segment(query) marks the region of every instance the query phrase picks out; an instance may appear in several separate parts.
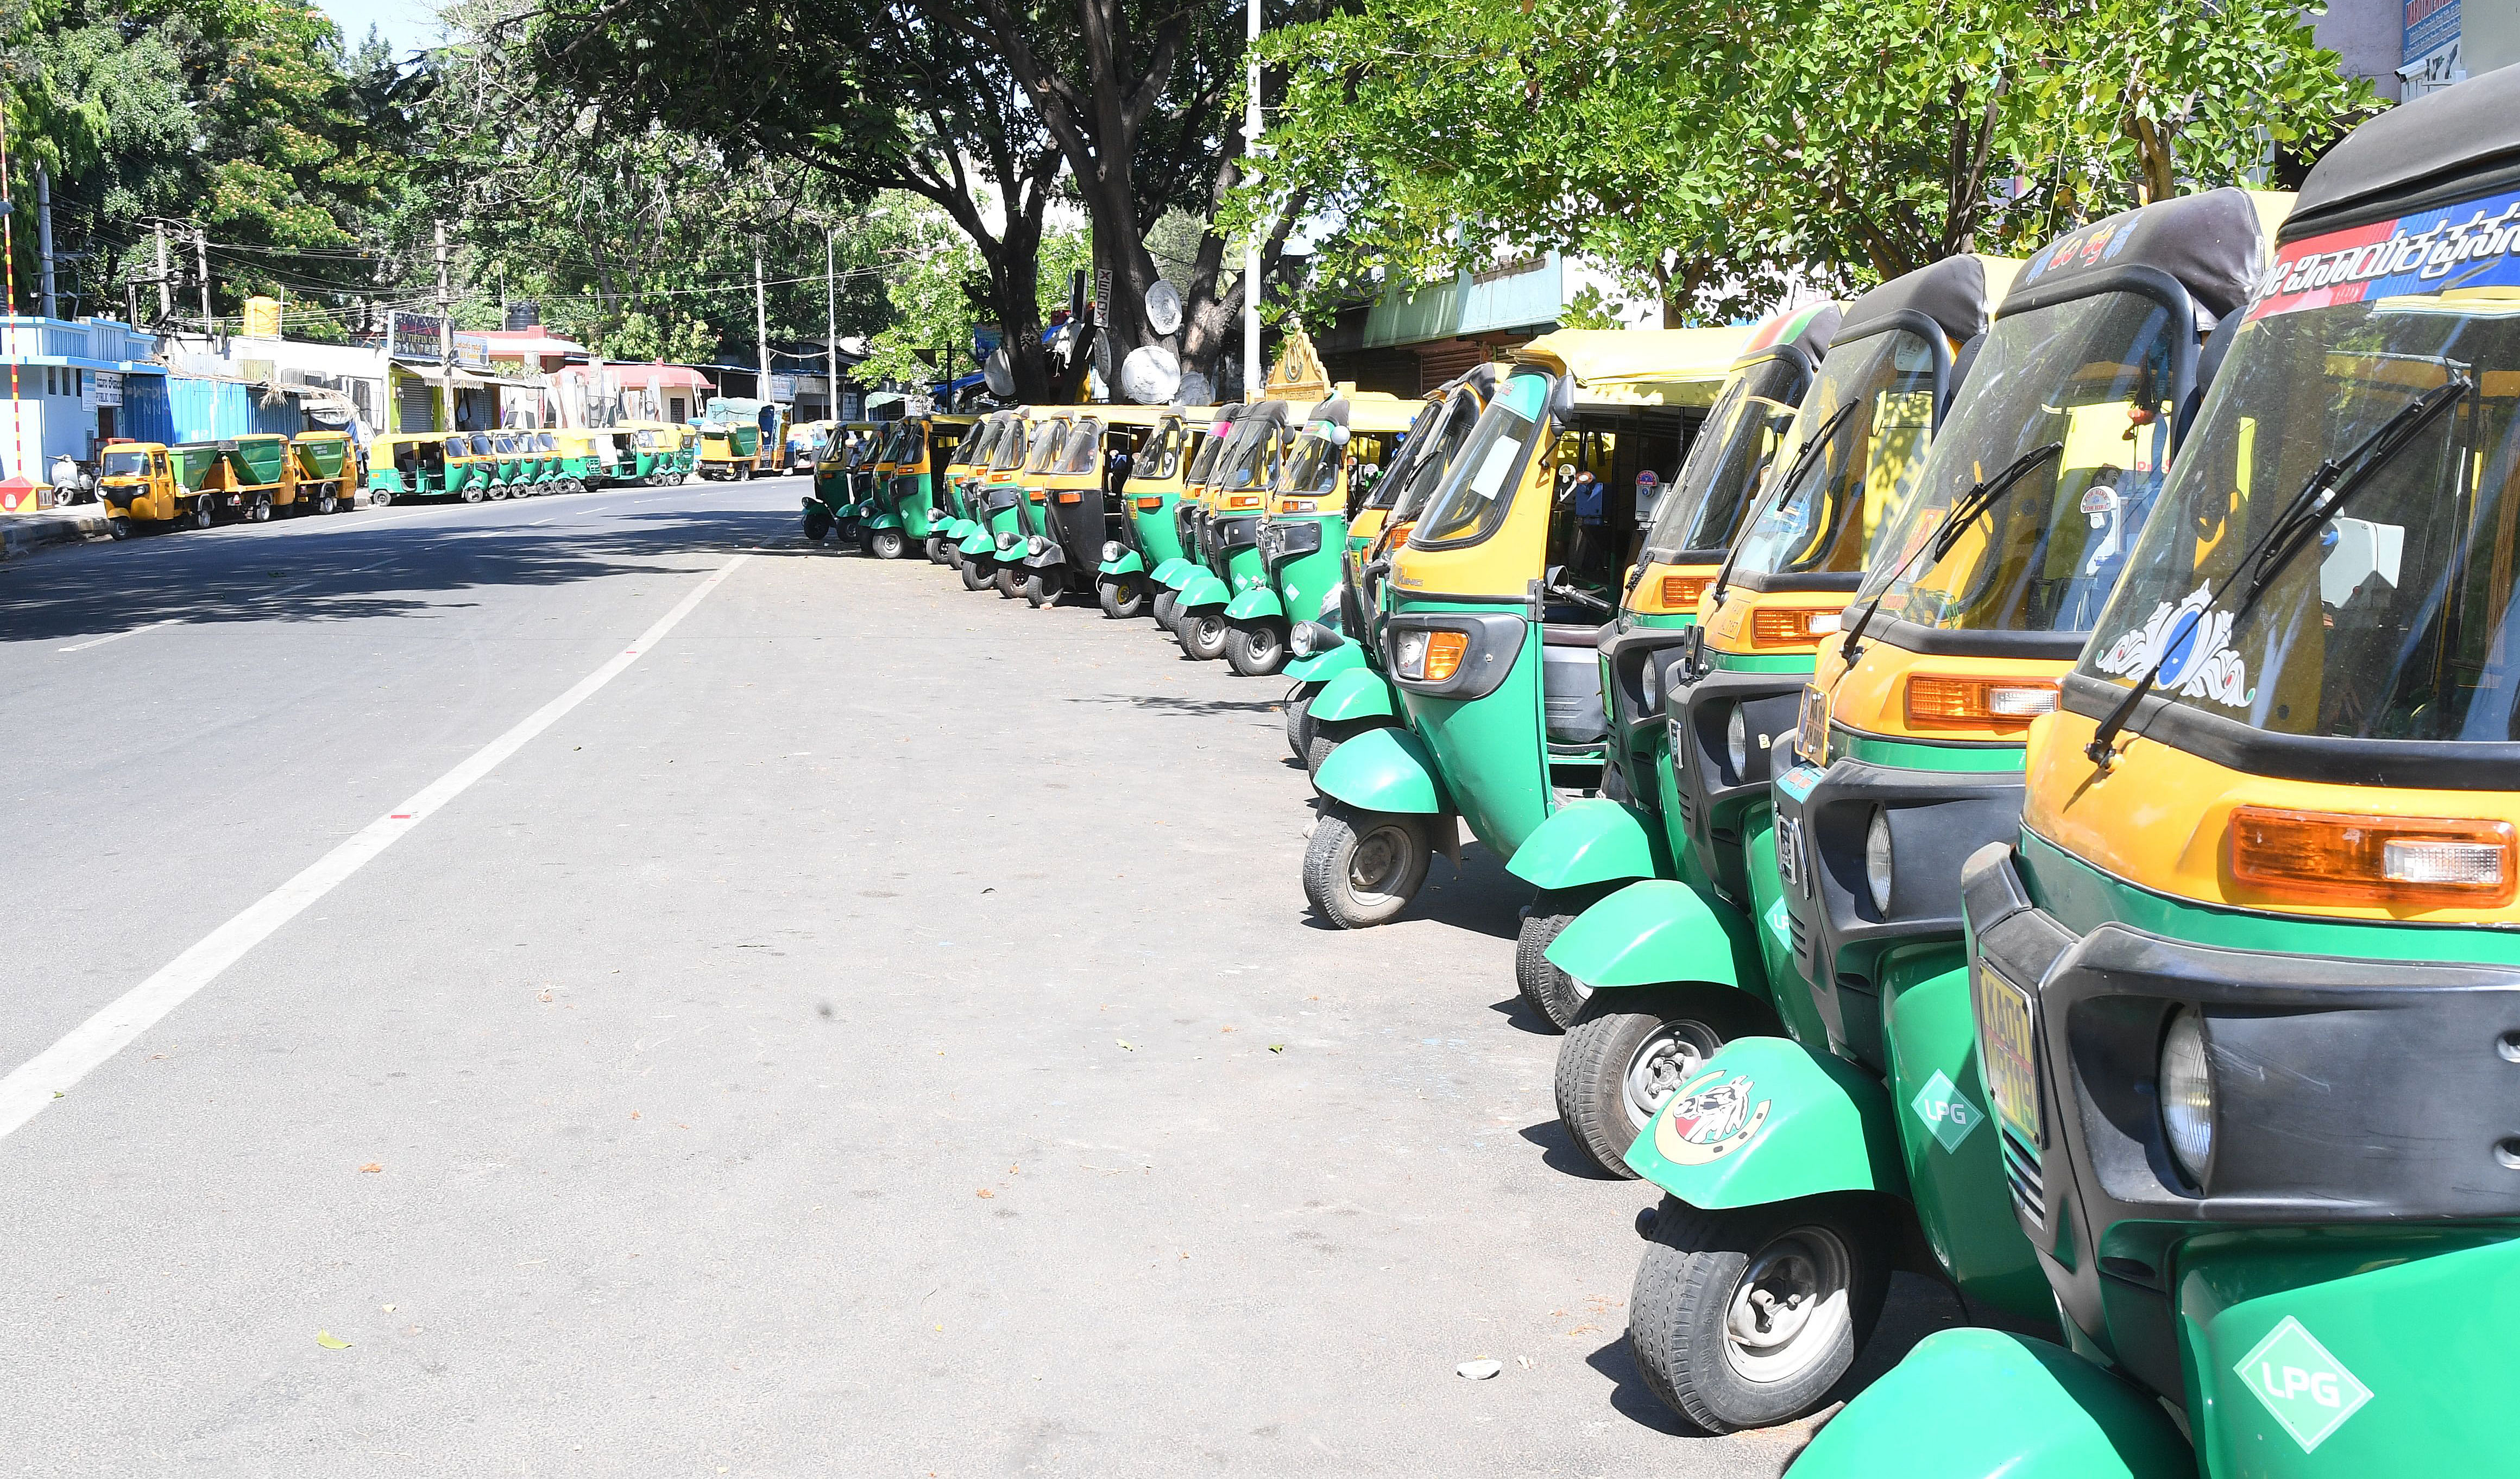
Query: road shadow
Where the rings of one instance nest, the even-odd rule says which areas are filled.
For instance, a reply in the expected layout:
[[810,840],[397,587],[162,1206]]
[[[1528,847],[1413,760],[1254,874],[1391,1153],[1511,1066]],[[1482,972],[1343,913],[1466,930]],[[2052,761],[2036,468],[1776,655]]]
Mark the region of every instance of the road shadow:
[[1576,1147],[1570,1134],[1561,1122],[1553,1119],[1525,1127],[1517,1133],[1524,1140],[1540,1147],[1543,1152],[1543,1164],[1555,1171],[1588,1181],[1606,1182],[1618,1180],[1599,1169]]
[[1064,701],[1082,704],[1128,705],[1148,712],[1197,716],[1269,713],[1283,707],[1279,699],[1249,700],[1206,699],[1155,695],[1105,694],[1097,695],[1072,695]]
[[[1585,1364],[1611,1381],[1610,1405],[1614,1411],[1642,1426],[1672,1437],[1701,1441],[1720,1441],[1720,1435],[1713,1434],[1687,1420],[1651,1394],[1636,1365],[1633,1349],[1623,1332],[1589,1354]],[[1690,1469],[1685,1459],[1674,1467],[1685,1473]]]
[[1513,994],[1489,1005],[1489,1009],[1505,1017],[1508,1025],[1531,1035],[1560,1038],[1564,1032],[1522,996],[1518,990]]
[[40,642],[106,635],[158,622],[333,622],[461,609],[463,593],[504,587],[559,585],[624,575],[694,569],[692,556],[811,554],[787,510],[691,510],[614,515],[596,526],[533,527],[541,517],[569,512],[566,495],[511,504],[451,507],[459,525],[350,522],[342,525],[321,517],[178,533],[55,552],[43,559],[0,565],[0,641]]

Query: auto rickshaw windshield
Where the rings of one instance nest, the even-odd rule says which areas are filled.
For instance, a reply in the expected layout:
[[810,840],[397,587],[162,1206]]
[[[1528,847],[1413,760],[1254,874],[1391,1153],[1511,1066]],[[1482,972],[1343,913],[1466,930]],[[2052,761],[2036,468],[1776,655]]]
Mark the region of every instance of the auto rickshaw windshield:
[[[1390,523],[1397,524],[1412,520],[1423,509],[1478,424],[1481,408],[1471,393],[1463,390],[1447,398],[1438,424],[1412,431],[1414,448],[1402,478],[1385,480],[1386,484],[1398,483],[1385,499],[1377,486],[1377,502],[1388,506]],[[1431,439],[1418,440],[1421,434]]]
[[1055,471],[1061,474],[1080,474],[1094,471],[1103,430],[1102,422],[1089,418],[1079,418],[1072,423],[1062,453]]
[[1273,449],[1280,425],[1266,416],[1253,415],[1237,424],[1211,473],[1212,486],[1229,490],[1246,489],[1261,485],[1265,481],[1269,452]]
[[100,475],[105,477],[125,476],[144,476],[150,471],[150,453],[136,450],[110,450],[103,455]]
[[1180,462],[1180,454],[1187,434],[1179,417],[1165,417],[1145,441],[1132,463],[1130,480],[1162,480],[1171,478]]
[[[1363,493],[1363,507],[1388,510],[1396,504],[1405,485],[1423,464],[1420,452],[1434,440],[1437,426],[1444,425],[1452,415],[1451,396],[1429,402],[1417,413],[1407,430],[1391,439],[1391,450],[1383,466],[1384,471]],[[1462,435],[1474,418],[1462,417]],[[1352,483],[1351,499],[1358,492]]]
[[[2174,338],[2188,327],[2158,298],[2133,292],[2109,292],[2062,301],[1999,319],[1969,371],[1968,389],[1928,450],[1914,492],[1871,566],[1863,600],[1881,593],[1880,616],[1946,630],[2088,632],[2113,589],[2168,475]],[[1955,502],[2049,443],[2062,450],[2030,466],[1936,558],[1921,547],[1943,534]]]
[[1033,428],[1030,446],[1024,466],[1025,472],[1048,472],[1056,463],[1071,424],[1063,420],[1052,420]]
[[995,448],[989,466],[992,471],[1006,471],[1019,470],[1023,465],[1026,447],[1025,432],[1022,423],[1010,419]]
[[992,444],[999,431],[1001,424],[993,420],[983,422],[970,428],[966,437],[956,446],[948,469],[967,469],[986,466]]
[[1411,544],[1420,548],[1472,543],[1489,537],[1503,522],[1554,384],[1554,377],[1541,370],[1517,369],[1481,415],[1459,455],[1455,457],[1411,536]]
[[1658,501],[1643,548],[1655,556],[1669,557],[1691,551],[1722,551],[1730,548],[1746,510],[1754,505],[1793,422],[1795,409],[1811,378],[1802,361],[1778,354],[1752,366],[1733,380],[1711,410],[1669,487]]
[[[1728,575],[1857,573],[1866,568],[1872,539],[1907,499],[1923,461],[1921,454],[1931,437],[1936,389],[1932,346],[1921,336],[1895,328],[1833,348],[1777,458],[1791,483],[1774,488],[1734,549]],[[1827,439],[1806,452],[1804,446],[1824,429]]]
[[1304,431],[1282,465],[1277,485],[1277,492],[1285,496],[1309,497],[1330,495],[1336,491],[1338,476],[1344,461],[1344,448],[1333,443],[1317,428]]
[[[2237,336],[2122,583],[2102,612],[2078,673],[2131,686],[2168,650],[2152,691],[2179,712],[2204,713],[2276,734],[2414,741],[2520,741],[2520,291],[2486,288],[2272,311],[2263,302]],[[2322,464],[2347,458],[2373,430],[2458,377],[2471,386],[2358,483],[2346,504],[2283,561],[2235,579],[2244,558],[2289,514]],[[2266,585],[2251,604],[2249,580]]]
[[494,439],[486,433],[473,433],[470,439],[471,450],[472,455],[485,457],[495,455]]

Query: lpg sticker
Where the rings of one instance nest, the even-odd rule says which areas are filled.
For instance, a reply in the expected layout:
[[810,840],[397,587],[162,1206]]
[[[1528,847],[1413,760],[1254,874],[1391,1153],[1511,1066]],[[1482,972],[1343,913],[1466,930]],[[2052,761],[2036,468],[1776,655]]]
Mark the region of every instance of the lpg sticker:
[[2292,1317],[2288,1315],[2232,1369],[2307,1454],[2314,1451],[2374,1395]]
[[1676,1164],[1694,1165],[1715,1161],[1740,1147],[1763,1126],[1772,1102],[1763,1098],[1752,1104],[1753,1082],[1749,1077],[1717,1067],[1682,1085],[1655,1124],[1654,1141],[1656,1151]]
[[1984,1115],[1942,1071],[1937,1070],[1911,1103],[1912,1110],[1947,1153],[1957,1151],[1978,1126]]
[[1786,901],[1781,894],[1763,917],[1763,922],[1779,943],[1790,946],[1790,928]]

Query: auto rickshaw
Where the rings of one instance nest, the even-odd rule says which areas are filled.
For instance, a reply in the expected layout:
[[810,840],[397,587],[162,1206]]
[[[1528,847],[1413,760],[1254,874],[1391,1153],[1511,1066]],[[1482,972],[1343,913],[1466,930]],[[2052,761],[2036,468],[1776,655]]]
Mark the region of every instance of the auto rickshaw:
[[[2022,736],[2088,637],[2171,470],[2179,432],[2213,372],[2204,331],[2237,318],[2267,264],[2262,207],[2277,221],[2288,199],[2226,190],[2158,203],[2085,226],[2034,254],[2011,288],[1837,638],[1826,645],[1773,770],[1776,878],[1753,878],[1753,899],[1782,901],[1759,934],[1769,979],[1814,1010],[1782,1013],[1787,1036],[1737,1036],[1692,1070],[1663,1109],[1688,1125],[1689,1096],[1732,1084],[1774,1105],[1758,1131],[1718,1156],[1697,1159],[1684,1133],[1638,1136],[1626,1159],[1668,1193],[1639,1277],[1630,1334],[1649,1385],[1693,1420],[1720,1428],[1767,1425],[1818,1406],[1852,1363],[1902,1252],[1977,1307],[2044,1325],[2054,1301],[2007,1209],[1995,1136],[1980,1136],[1986,1095],[1973,1050],[1958,895],[1961,860],[2018,830]],[[1803,1263],[1760,1285],[1775,1308],[1842,1305],[1845,1321],[1729,1322],[1724,1311],[1752,1293],[1723,1277],[1746,1249],[1749,1269],[1774,1264],[1769,1236],[1785,1236]],[[1752,1352],[1770,1378],[1751,1389],[1724,1377]]]
[[880,428],[872,423],[852,423],[836,429],[823,444],[813,468],[811,483],[801,498],[801,532],[806,539],[819,543],[838,530],[844,542],[855,543],[861,520],[861,490],[854,476],[860,464],[872,455]]
[[[1237,597],[1267,586],[1269,573],[1259,551],[1259,532],[1266,519],[1265,506],[1294,440],[1295,428],[1317,403],[1306,390],[1304,399],[1292,400],[1271,395],[1247,406],[1236,423],[1198,496],[1185,500],[1196,566],[1177,590],[1172,630],[1185,654],[1198,661],[1225,657],[1235,632],[1226,611]],[[1280,644],[1271,670],[1283,664],[1283,649]]]
[[215,520],[215,496],[203,487],[219,460],[215,444],[167,444],[117,439],[105,443],[100,454],[99,499],[107,508],[109,532],[115,539],[126,538],[136,523],[166,524],[181,523],[194,528],[208,529]]
[[1001,411],[982,416],[956,451],[946,471],[941,502],[944,515],[940,545],[943,562],[959,570],[964,560],[959,544],[979,528],[978,509],[977,484],[994,460],[1000,443],[1008,432],[1010,413]]
[[1078,407],[1068,418],[1063,439],[1047,471],[1028,476],[1025,489],[1028,519],[1019,581],[1020,594],[1035,609],[1054,603],[1061,594],[1083,591],[1087,572],[1104,558],[1125,520],[1119,491],[1127,479],[1137,446],[1164,416],[1160,408],[1124,404]]
[[[970,512],[971,531],[957,547],[963,558],[959,568],[967,590],[976,591],[999,584],[1001,534],[1012,542],[1016,518],[1015,507],[1021,500],[1021,480],[1036,438],[1027,411],[1005,412],[987,466],[981,469],[967,499]],[[1002,586],[1001,594],[1012,598],[1015,593],[1011,579]]]
[[564,427],[549,432],[564,484],[579,492],[596,489],[617,480],[617,433],[608,428]]
[[1380,635],[1391,554],[1403,544],[1494,393],[1497,366],[1485,362],[1439,387],[1401,446],[1397,461],[1376,483],[1350,523],[1335,606],[1326,606],[1323,618],[1292,628],[1285,675],[1296,682],[1285,703],[1287,739],[1296,757],[1313,773],[1343,739],[1362,730],[1398,724],[1403,710],[1400,694],[1385,672]]
[[792,474],[807,474],[822,459],[823,452],[840,426],[838,422],[827,419],[796,424],[789,428],[786,437],[783,471]]
[[[888,483],[878,495],[902,539],[904,550],[916,544],[932,562],[943,563],[943,528],[942,486],[960,445],[972,429],[976,418],[961,415],[936,415],[905,423],[905,441]],[[871,553],[885,558],[883,545],[878,541]]]
[[744,480],[779,471],[784,461],[785,409],[777,404],[746,398],[712,397],[704,408],[698,430],[698,471],[702,477]]
[[1257,533],[1261,582],[1238,591],[1227,606],[1226,661],[1240,676],[1267,676],[1284,667],[1291,622],[1312,620],[1336,594],[1345,549],[1349,510],[1370,492],[1418,414],[1430,406],[1424,398],[1405,401],[1384,393],[1344,391],[1310,410],[1264,500],[1264,518]]
[[1180,495],[1173,505],[1174,540],[1181,554],[1159,562],[1148,574],[1155,589],[1152,615],[1168,634],[1175,630],[1182,589],[1206,569],[1200,551],[1200,537],[1206,518],[1208,490],[1240,420],[1251,410],[1251,402],[1235,402],[1218,407],[1199,444],[1192,451]]
[[1104,550],[1097,571],[1098,602],[1106,617],[1125,620],[1148,612],[1154,584],[1149,571],[1181,557],[1180,533],[1174,513],[1216,410],[1176,404],[1166,408],[1134,455],[1123,493],[1123,516],[1114,545]]
[[537,457],[540,491],[565,493],[587,491],[586,485],[571,474],[556,432],[550,429],[539,428],[527,433]]
[[988,512],[989,536],[993,543],[993,584],[1003,599],[1020,598],[1025,574],[1023,562],[1034,539],[1043,537],[1043,482],[1060,460],[1076,412],[1072,407],[1037,407],[1028,427],[1029,438],[1022,465],[1008,485],[1012,496],[991,502]]
[[1380,638],[1407,727],[1369,729],[1340,743],[1313,776],[1323,801],[1301,870],[1306,897],[1320,917],[1345,929],[1382,923],[1404,909],[1423,882],[1435,850],[1459,862],[1459,823],[1503,860],[1556,807],[1598,785],[1606,750],[1596,644],[1633,553],[1593,487],[1632,486],[1645,470],[1666,481],[1715,399],[1746,329],[1658,331],[1559,331],[1525,345],[1391,565]]
[[367,480],[371,507],[459,494],[464,473],[460,463],[468,453],[462,438],[444,432],[382,434],[372,440]]
[[2520,73],[2504,69],[2423,96],[2367,121],[2314,166],[2150,520],[2050,713],[2031,725],[2020,830],[1967,859],[1959,888],[1975,1030],[2004,1189],[2067,1326],[2067,1344],[1974,1329],[1932,1336],[1820,1434],[1797,1475],[1983,1476],[2113,1473],[2142,1479],[2511,1473],[2509,1377],[2520,1322],[2519,975],[2515,975],[2520,656],[2508,636],[2520,552],[2512,433],[2520,416],[2520,263],[2510,254]]
[[2020,265],[2010,260],[1964,255],[1944,259],[1865,293],[1848,304],[1755,510],[1700,604],[1700,619],[1676,653],[1657,657],[1654,668],[1671,754],[1657,786],[1668,787],[1661,833],[1669,861],[1631,850],[1634,865],[1657,870],[1588,906],[1546,946],[1543,957],[1587,994],[1559,1049],[1553,1093],[1577,1151],[1609,1176],[1635,1175],[1622,1154],[1675,1087],[1730,1037],[1779,1030],[1779,1018],[1818,1039],[1808,993],[1769,973],[1756,930],[1784,928],[1775,890],[1754,898],[1751,879],[1774,876],[1774,827],[1768,787],[1770,740],[1791,730],[1802,688],[1887,528],[1906,502],[1992,306]]
[[[1600,795],[1570,802],[1550,814],[1516,851],[1507,870],[1539,890],[1523,914],[1515,960],[1518,992],[1546,1019],[1560,1030],[1572,1024],[1586,998],[1585,990],[1545,959],[1545,951],[1565,923],[1610,890],[1642,877],[1680,876],[1688,859],[1685,831],[1668,780],[1669,745],[1660,684],[1666,663],[1695,625],[1698,605],[1757,500],[1842,318],[1837,304],[1820,303],[1773,316],[1755,331],[1678,472],[1651,505],[1651,523],[1622,588],[1619,615],[1603,635],[1600,663],[1609,750]],[[1648,491],[1641,482],[1636,493],[1642,513]]]

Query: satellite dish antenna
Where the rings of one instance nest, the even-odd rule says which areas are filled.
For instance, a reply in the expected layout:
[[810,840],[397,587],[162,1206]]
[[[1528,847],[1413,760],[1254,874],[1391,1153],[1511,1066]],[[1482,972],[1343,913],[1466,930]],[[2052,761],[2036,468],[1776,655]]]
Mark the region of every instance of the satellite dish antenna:
[[1119,383],[1121,391],[1130,401],[1140,404],[1168,404],[1185,381],[1178,359],[1172,352],[1159,345],[1148,344],[1133,349],[1125,358],[1120,369]]
[[1004,346],[1000,345],[992,350],[986,359],[983,368],[983,378],[986,385],[993,395],[1003,399],[1013,396],[1015,389],[1011,364]]
[[1181,377],[1176,394],[1181,401],[1190,405],[1210,405],[1215,403],[1216,394],[1213,382],[1204,375],[1194,372],[1185,372]]
[[1156,335],[1167,336],[1179,331],[1184,321],[1183,302],[1178,289],[1166,280],[1159,279],[1149,288],[1145,300],[1145,313],[1148,328]]

